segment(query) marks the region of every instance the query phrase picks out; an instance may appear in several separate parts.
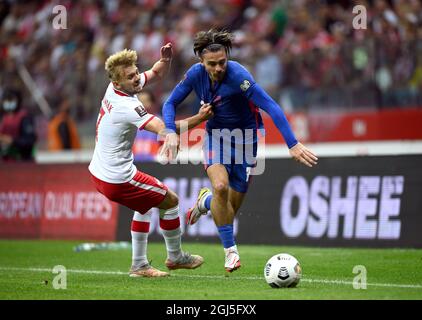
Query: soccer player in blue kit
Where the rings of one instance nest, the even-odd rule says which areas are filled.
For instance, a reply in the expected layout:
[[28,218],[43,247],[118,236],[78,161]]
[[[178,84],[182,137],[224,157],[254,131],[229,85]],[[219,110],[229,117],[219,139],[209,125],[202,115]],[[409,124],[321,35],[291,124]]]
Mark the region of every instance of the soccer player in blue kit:
[[[225,268],[229,273],[241,267],[240,257],[235,241],[233,230],[234,217],[241,205],[248,188],[248,182],[251,169],[256,165],[256,161],[249,161],[243,157],[243,161],[238,161],[238,152],[244,155],[248,146],[255,158],[257,150],[257,131],[264,127],[259,109],[263,110],[269,114],[286,142],[291,156],[297,161],[311,167],[317,164],[317,156],[297,140],[281,108],[254,80],[251,74],[238,62],[229,59],[233,36],[230,32],[213,30],[196,33],[193,49],[201,61],[193,66],[186,72],[183,80],[177,85],[163,106],[163,117],[168,132],[162,150],[170,159],[176,158],[179,145],[179,137],[176,132],[175,117],[176,107],[194,90],[203,105],[212,105],[214,116],[207,121],[206,128],[207,133],[204,142],[205,167],[212,186],[212,191],[207,188],[201,189],[195,206],[187,212],[187,224],[191,225],[210,210],[217,228],[225,253]],[[233,140],[231,133],[240,131],[244,134],[242,142]],[[252,131],[252,135],[247,134],[247,130]],[[229,148],[228,152],[226,147],[228,142]]]

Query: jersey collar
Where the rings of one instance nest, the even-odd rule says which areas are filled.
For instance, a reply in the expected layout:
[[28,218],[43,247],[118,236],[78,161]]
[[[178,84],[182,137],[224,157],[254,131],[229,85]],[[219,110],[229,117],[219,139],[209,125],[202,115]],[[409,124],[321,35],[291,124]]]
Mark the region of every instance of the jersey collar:
[[113,86],[113,89],[116,94],[120,96],[124,96],[129,97],[131,96],[129,95],[124,92],[117,89]]

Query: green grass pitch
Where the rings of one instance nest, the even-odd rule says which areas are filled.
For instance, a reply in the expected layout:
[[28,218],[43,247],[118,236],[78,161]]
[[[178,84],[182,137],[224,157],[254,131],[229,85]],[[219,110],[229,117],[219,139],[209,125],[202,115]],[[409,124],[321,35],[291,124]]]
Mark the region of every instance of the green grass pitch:
[[[46,241],[0,240],[0,300],[39,299],[61,299],[90,299],[101,300],[105,299],[170,300],[267,300],[302,299],[422,299],[422,250],[412,249],[363,249],[294,247],[251,245],[239,245],[242,267],[230,275],[225,272],[223,266],[224,254],[220,244],[183,243],[183,249],[192,253],[204,255],[205,264],[196,270],[173,270],[169,278],[130,278],[127,273],[130,265],[131,255],[130,249],[81,252],[74,252],[73,247],[81,242],[69,241]],[[263,276],[263,269],[267,260],[273,255],[282,252],[294,255],[299,261],[303,269],[303,277],[297,288],[274,289],[267,285]],[[165,250],[164,242],[160,243],[150,243],[148,247],[149,257],[155,267],[164,270]],[[66,289],[53,289],[54,274],[51,270],[57,265],[62,265],[67,269]],[[353,289],[353,280],[358,274],[353,274],[353,269],[357,264],[366,267],[367,289]]]

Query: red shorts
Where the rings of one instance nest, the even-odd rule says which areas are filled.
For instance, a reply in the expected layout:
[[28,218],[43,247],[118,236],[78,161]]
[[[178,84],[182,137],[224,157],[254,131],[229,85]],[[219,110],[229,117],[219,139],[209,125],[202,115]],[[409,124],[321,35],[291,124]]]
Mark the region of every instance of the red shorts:
[[105,182],[97,178],[91,174],[91,178],[97,190],[108,198],[109,200],[114,201],[131,209],[137,211],[141,214],[145,213],[150,209],[160,204],[164,199],[167,193],[168,189],[163,183],[154,177],[140,171],[137,171],[136,175],[129,182],[117,184]]

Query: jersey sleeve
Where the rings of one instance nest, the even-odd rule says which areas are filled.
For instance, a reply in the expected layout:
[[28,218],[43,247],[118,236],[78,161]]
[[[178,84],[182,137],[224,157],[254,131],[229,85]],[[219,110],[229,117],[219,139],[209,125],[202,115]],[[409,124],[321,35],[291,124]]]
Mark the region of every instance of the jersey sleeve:
[[236,63],[237,64],[233,64],[234,72],[234,76],[232,81],[231,82],[237,92],[247,95],[252,87],[254,86],[256,82],[255,81],[253,77],[248,70],[241,65]]
[[234,67],[235,75],[232,81],[238,89],[247,99],[270,115],[274,123],[283,137],[288,147],[291,148],[298,143],[296,138],[284,113],[281,108],[255,81],[251,74],[240,64],[237,63],[233,65]]
[[281,108],[258,84],[254,84],[245,93],[246,97],[261,109],[270,115],[274,123],[282,135],[288,147],[291,148],[297,144],[298,142],[284,113]]
[[140,78],[140,82],[141,88],[144,88],[148,81],[147,75],[146,72],[142,72],[144,73],[141,73]]
[[117,110],[112,110],[113,117],[112,119],[114,123],[129,123],[135,126],[140,129],[144,128],[146,124],[154,118],[154,115],[148,113],[140,101],[136,98],[129,98],[121,102],[124,103],[124,107]]
[[176,132],[175,116],[176,112],[176,108],[190,93],[193,90],[196,77],[196,71],[193,67],[187,71],[183,78],[176,86],[164,104],[162,109],[162,113],[164,121],[166,128],[174,132]]

